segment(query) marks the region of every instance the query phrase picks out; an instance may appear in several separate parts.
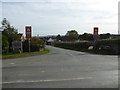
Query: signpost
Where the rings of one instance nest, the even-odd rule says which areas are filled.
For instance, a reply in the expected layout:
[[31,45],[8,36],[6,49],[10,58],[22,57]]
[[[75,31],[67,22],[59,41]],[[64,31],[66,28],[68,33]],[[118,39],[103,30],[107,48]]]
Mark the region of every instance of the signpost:
[[31,31],[32,27],[31,26],[27,26],[25,27],[26,31],[26,38],[29,39],[31,38],[31,33],[32,29]]
[[30,48],[30,39],[32,35],[31,36],[32,28],[31,26],[27,26],[25,27],[26,33],[26,39],[28,39],[29,41],[29,52],[31,52]]
[[99,38],[98,31],[98,27],[94,27],[93,34],[94,41],[97,41]]

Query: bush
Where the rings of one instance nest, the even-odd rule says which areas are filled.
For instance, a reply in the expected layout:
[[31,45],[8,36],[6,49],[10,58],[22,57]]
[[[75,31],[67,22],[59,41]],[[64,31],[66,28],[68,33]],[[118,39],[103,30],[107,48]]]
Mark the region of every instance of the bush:
[[107,50],[101,50],[104,51],[108,54],[119,54],[120,50],[120,48],[118,47],[120,44],[120,39],[105,39],[103,40],[98,41],[95,43],[94,50],[100,50],[98,49],[102,46],[109,46],[110,48],[109,50],[105,49]]
[[[54,43],[54,46],[57,47],[68,49],[74,50],[87,52],[99,54],[112,55],[120,55],[120,48],[119,47],[120,43],[120,39],[103,39],[105,40],[101,40],[94,43],[95,42],[89,42],[91,41],[87,42],[58,42]],[[93,50],[88,50],[88,46],[89,48],[90,46],[94,46]]]
[[67,49],[78,50],[78,51],[84,49],[88,49],[89,46],[93,46],[95,44],[92,42],[57,42],[53,44],[55,45],[53,46],[63,48]]
[[[34,37],[30,39],[30,46],[31,52],[39,51],[39,50],[44,48],[45,46],[45,44],[43,40],[36,37]],[[29,52],[29,41],[27,40],[26,39],[23,43],[23,51],[25,52]]]

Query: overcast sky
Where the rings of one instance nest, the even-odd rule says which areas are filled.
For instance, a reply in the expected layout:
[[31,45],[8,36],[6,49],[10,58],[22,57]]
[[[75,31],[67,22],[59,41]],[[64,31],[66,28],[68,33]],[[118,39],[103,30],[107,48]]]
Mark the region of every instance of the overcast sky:
[[99,27],[99,33],[106,33],[117,34],[118,32],[118,1],[120,0],[2,0],[2,17],[7,19],[14,27],[18,29],[18,32],[26,34],[25,33],[25,25],[31,25],[32,27],[33,35],[35,36],[39,34],[40,36],[49,35],[56,35],[60,34],[61,35],[65,35],[68,30],[77,30],[79,34],[88,33],[93,33],[93,27]]

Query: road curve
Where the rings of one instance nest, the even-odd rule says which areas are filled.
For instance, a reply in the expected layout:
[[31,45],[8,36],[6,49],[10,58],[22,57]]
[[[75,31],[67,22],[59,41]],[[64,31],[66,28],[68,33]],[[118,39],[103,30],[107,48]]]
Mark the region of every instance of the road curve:
[[118,86],[118,58],[117,56],[101,55],[97,55],[80,52],[69,50],[59,48],[48,46],[46,46],[47,48],[51,50],[51,52],[47,54],[29,57],[15,59],[5,60],[2,61],[3,79],[2,77],[3,80],[2,85],[3,83],[3,88],[117,88]]

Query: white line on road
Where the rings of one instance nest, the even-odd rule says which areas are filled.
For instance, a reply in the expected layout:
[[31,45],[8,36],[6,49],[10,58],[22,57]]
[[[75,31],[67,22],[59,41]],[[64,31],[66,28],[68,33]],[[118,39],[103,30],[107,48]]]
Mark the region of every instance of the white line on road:
[[41,71],[43,73],[46,71],[43,71],[45,70]]
[[12,64],[16,64],[14,63],[9,63]]
[[62,79],[58,79],[44,80],[22,80],[12,81],[6,82],[2,82],[2,84],[7,84],[20,83],[31,83],[44,82],[51,82],[60,81],[64,81],[77,80],[90,79],[93,77],[82,77],[80,78],[76,78]]

